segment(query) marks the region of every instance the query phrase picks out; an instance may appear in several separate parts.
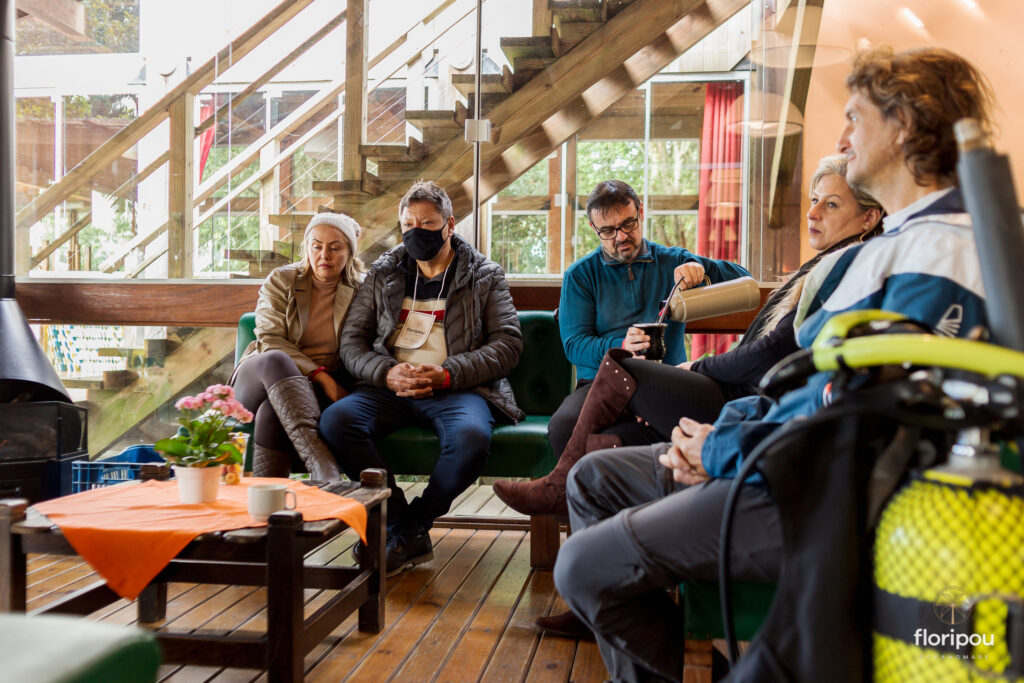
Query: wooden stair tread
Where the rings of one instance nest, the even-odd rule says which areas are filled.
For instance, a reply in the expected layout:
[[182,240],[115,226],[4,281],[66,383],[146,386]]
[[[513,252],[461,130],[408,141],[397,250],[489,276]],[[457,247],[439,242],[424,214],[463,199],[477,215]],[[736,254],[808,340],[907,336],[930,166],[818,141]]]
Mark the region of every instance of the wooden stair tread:
[[519,57],[554,57],[550,36],[538,36],[536,37],[504,37],[500,39],[500,47],[510,62]]
[[[313,181],[312,186],[313,191],[333,194],[336,198],[347,196],[356,200],[380,195],[384,192],[384,187],[379,178],[373,174],[365,171],[363,181],[350,180],[334,181]],[[336,203],[335,210],[339,210]]]
[[[510,94],[512,90],[511,72],[506,65],[502,74],[485,74],[481,76],[481,91],[485,94]],[[470,96],[475,92],[476,82],[476,75],[472,73],[452,73],[451,78],[452,85],[463,95]]]
[[101,357],[113,357],[130,358],[136,355],[140,355],[144,353],[144,349],[127,347],[102,347],[96,349],[97,355]]
[[291,262],[287,256],[268,250],[262,250],[256,249],[252,250],[226,249],[224,252],[224,257],[230,260],[253,261],[274,261]]
[[407,110],[405,113],[406,122],[411,124],[419,128],[438,128],[461,129],[463,125],[459,118],[458,111],[452,110]]
[[66,378],[61,380],[66,389],[67,388],[98,390],[103,390],[103,377],[80,377],[78,378]]
[[548,0],[548,8],[554,18],[561,18],[573,21],[601,21],[605,18],[603,9],[606,3],[601,0]]
[[427,152],[419,141],[411,137],[408,145],[395,144],[381,144],[359,145],[359,152],[365,157],[384,160],[403,161],[420,161],[426,156]]
[[272,214],[267,217],[268,222],[273,225],[294,230],[299,229],[304,230],[310,219],[316,214],[308,213],[290,213],[288,214]]

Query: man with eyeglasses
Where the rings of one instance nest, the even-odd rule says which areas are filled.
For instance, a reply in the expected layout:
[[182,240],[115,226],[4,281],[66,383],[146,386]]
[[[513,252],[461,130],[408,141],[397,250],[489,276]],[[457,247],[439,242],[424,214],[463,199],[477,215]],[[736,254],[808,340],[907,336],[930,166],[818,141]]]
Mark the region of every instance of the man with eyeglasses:
[[[643,238],[644,210],[638,195],[630,185],[619,180],[607,180],[598,184],[587,199],[587,213],[590,225],[600,239],[600,247],[573,264],[564,275],[558,312],[561,338],[568,358],[577,368],[577,389],[566,398],[550,420],[548,434],[554,453],[560,458],[568,443],[603,357],[609,350],[622,348],[636,355],[650,346],[650,338],[632,324],[657,321],[663,301],[677,280],[683,289],[700,285],[707,279],[714,284],[750,274],[734,263],[697,256],[684,248],[660,245]],[[496,484],[495,492],[510,506],[527,514],[566,514],[565,497],[518,495]],[[665,333],[665,363],[678,364],[687,361],[684,336],[685,324],[669,321]],[[649,443],[654,439],[634,420],[625,417],[620,424],[604,432],[630,445]],[[520,509],[528,498],[530,509]],[[561,467],[549,476],[562,475]]]

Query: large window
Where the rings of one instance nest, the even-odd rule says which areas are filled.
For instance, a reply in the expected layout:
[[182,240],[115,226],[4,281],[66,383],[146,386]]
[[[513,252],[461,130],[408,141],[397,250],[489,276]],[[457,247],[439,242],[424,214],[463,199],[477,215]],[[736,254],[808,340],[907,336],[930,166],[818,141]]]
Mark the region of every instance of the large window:
[[[741,147],[744,139],[741,127],[718,131],[718,138],[728,137],[729,158],[722,156],[702,161],[702,136],[705,132],[704,110],[709,81],[666,74],[631,92],[579,132],[550,158],[541,162],[489,202],[489,252],[511,275],[528,277],[560,274],[573,262],[597,248],[600,242],[589,225],[585,210],[587,195],[602,180],[619,179],[632,185],[645,205],[645,235],[656,242],[690,249],[711,256],[743,260],[738,250],[723,255],[718,249],[726,236],[736,247],[742,230],[740,188],[744,175]],[[698,244],[698,221],[702,168],[704,172],[708,226],[731,214],[727,229],[732,231],[718,240],[705,238],[702,250]],[[732,73],[710,83],[728,83],[735,99],[746,86]]]

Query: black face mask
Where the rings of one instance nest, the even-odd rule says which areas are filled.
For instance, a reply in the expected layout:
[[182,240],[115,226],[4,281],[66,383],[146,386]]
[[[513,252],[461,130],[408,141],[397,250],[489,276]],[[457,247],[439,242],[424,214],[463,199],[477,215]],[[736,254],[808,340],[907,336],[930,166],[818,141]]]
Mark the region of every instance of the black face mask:
[[411,228],[402,233],[403,241],[409,254],[417,261],[429,261],[437,255],[448,238],[443,236],[444,228],[440,230],[431,230],[423,228]]

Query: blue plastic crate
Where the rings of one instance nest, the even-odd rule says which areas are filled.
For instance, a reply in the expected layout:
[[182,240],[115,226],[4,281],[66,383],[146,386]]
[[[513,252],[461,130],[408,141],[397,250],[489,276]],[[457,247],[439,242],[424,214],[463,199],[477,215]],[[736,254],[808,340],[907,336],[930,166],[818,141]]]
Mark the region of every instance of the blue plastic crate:
[[77,461],[72,464],[72,473],[71,492],[75,493],[137,479],[144,463],[164,462],[163,458],[155,452],[152,445],[135,445],[127,448],[118,455],[95,461]]

